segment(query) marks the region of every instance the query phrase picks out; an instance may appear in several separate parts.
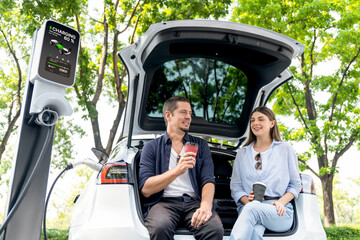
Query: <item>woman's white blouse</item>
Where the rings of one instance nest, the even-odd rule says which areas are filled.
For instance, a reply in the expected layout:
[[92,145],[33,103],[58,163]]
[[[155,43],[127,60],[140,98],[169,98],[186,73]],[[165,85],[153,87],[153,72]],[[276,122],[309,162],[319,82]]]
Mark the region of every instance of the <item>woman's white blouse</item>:
[[234,162],[232,175],[230,185],[232,196],[235,201],[238,205],[240,204],[239,199],[244,196],[248,196],[252,188],[253,182],[261,182],[265,183],[267,187],[265,193],[266,196],[275,197],[281,197],[287,192],[292,193],[296,199],[302,188],[301,182],[299,174],[298,159],[293,147],[289,143],[277,141],[274,140],[271,146],[266,152],[266,159],[265,157],[261,171],[255,169],[255,165],[256,161],[253,156],[253,143],[240,149],[237,154],[236,158]]

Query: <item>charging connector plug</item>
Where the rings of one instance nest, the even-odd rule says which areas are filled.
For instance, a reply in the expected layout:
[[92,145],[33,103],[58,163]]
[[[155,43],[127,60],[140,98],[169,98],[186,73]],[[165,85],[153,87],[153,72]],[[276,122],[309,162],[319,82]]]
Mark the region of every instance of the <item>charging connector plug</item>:
[[68,164],[69,169],[75,168],[77,166],[83,164],[91,168],[96,171],[100,171],[102,169],[103,165],[97,162],[96,161],[89,158],[87,158],[85,159],[71,163]]
[[37,115],[36,120],[35,118],[35,123],[42,126],[51,126],[55,125],[59,117],[58,113],[56,111],[49,109],[44,109],[43,111],[38,114]]

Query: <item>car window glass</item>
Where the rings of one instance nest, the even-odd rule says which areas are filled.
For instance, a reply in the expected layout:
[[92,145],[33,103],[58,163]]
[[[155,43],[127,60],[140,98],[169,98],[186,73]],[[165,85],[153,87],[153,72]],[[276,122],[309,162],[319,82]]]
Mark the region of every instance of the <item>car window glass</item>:
[[110,159],[112,159],[116,157],[116,156],[119,152],[121,148],[121,145],[117,145],[111,152],[109,158]]
[[164,63],[154,73],[146,106],[147,115],[151,117],[163,117],[162,110],[164,101],[172,96],[182,96],[186,97],[190,100],[194,116],[203,118],[209,122],[234,125],[240,117],[244,104],[248,83],[246,75],[240,69],[221,61],[205,58],[188,58],[172,60]]

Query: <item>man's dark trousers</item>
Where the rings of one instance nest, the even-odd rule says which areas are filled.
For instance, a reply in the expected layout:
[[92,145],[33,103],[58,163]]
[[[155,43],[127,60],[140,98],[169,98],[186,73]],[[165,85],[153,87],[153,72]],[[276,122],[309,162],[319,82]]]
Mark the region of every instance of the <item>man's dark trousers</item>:
[[191,226],[191,219],[194,213],[200,206],[200,201],[195,201],[185,202],[182,197],[177,198],[161,198],[161,201],[151,207],[145,220],[145,224],[152,240],[161,240],[174,239],[174,235],[179,222],[183,221],[187,229],[193,233],[196,240],[221,240],[223,237],[224,231],[222,223],[219,216],[213,210],[212,217],[205,223],[197,228]]

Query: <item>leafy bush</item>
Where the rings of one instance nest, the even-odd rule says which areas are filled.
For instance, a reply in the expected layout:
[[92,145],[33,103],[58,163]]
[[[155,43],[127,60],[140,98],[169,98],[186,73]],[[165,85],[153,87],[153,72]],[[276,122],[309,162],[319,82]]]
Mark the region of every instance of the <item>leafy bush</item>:
[[[57,229],[47,229],[47,239],[50,240],[68,240],[68,233],[69,233],[68,229],[63,230]],[[41,240],[44,240],[44,237],[42,233],[41,238]]]
[[328,240],[360,240],[360,226],[337,226],[332,227],[329,227],[325,228],[325,230],[327,237]]

